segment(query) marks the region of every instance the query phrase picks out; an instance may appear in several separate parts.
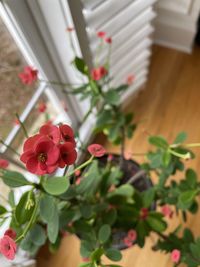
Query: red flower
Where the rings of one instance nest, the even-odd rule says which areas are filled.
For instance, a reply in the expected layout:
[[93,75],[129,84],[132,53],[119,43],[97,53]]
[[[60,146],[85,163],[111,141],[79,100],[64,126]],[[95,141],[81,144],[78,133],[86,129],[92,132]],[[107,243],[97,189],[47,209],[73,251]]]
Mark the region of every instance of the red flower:
[[147,208],[142,208],[140,212],[140,219],[144,220],[148,217],[149,211]]
[[80,170],[76,170],[74,174],[75,174],[76,177],[80,176],[81,172]]
[[46,111],[47,107],[45,103],[44,102],[40,102],[38,106],[38,110],[40,113],[44,113]]
[[126,80],[126,82],[129,86],[132,85],[135,79],[135,76],[133,75],[129,75]]
[[52,173],[57,169],[58,165],[58,161],[60,156],[60,152],[59,149],[50,138],[39,134],[34,136],[27,139],[24,145],[24,153],[20,156],[21,161],[25,163],[26,164],[26,168],[32,173],[40,175]]
[[39,133],[40,131],[40,134],[47,136],[56,144],[58,144],[59,143],[61,138],[61,134],[59,128],[57,126],[47,123],[41,127]]
[[109,44],[113,43],[112,42],[112,38],[111,37],[107,37],[106,39],[105,37],[105,42]]
[[90,260],[90,259],[86,257],[81,259],[83,260],[81,261],[85,262],[89,262]]
[[66,125],[60,125],[59,127],[61,135],[62,138],[64,142],[71,142],[71,143],[75,144],[74,135],[74,133],[71,127],[70,126],[65,124]]
[[123,240],[124,243],[127,247],[131,247],[132,245],[132,241],[127,237],[126,236]]
[[97,81],[101,79],[106,75],[107,75],[108,72],[107,71],[103,66],[96,68],[91,71],[91,76],[93,80]]
[[81,177],[78,177],[78,178],[75,183],[77,185],[79,185],[81,182]]
[[9,236],[10,238],[14,240],[15,239],[17,235],[15,231],[13,229],[9,228],[10,229],[6,230],[7,231],[3,234]]
[[4,237],[0,239],[0,251],[7,259],[12,260],[16,257],[15,256],[17,248],[15,241],[13,239],[6,235],[4,235]]
[[131,231],[130,229],[127,236],[132,242],[136,241],[137,237],[137,232],[135,230],[131,229]]
[[179,262],[181,256],[181,252],[179,251],[180,250],[174,249],[171,254],[171,258],[172,262],[177,263]]
[[0,169],[6,169],[8,167],[9,163],[7,160],[3,159],[0,158]]
[[20,78],[23,84],[30,85],[37,80],[38,76],[38,70],[31,68],[33,67],[27,66],[23,68],[25,69],[24,70],[23,72],[19,74],[19,78]]
[[112,154],[109,154],[107,159],[109,162],[113,160],[113,158],[114,158]]
[[67,30],[69,32],[75,31],[74,30],[74,28],[72,27],[67,27],[66,31]]
[[102,38],[104,38],[106,36],[106,32],[102,31],[98,31],[100,32],[97,32],[97,37]]
[[15,125],[20,125],[20,121],[17,119],[15,119],[14,122]]
[[165,206],[162,206],[161,210],[164,216],[167,217],[172,218],[173,216],[173,212],[169,206],[167,205],[163,205]]
[[66,143],[60,145],[60,152],[59,167],[63,168],[66,165],[70,165],[74,164],[74,163],[76,160],[77,156],[77,152],[76,152],[74,144],[70,142],[66,142]]
[[88,146],[88,150],[90,154],[96,157],[102,157],[106,152],[105,148],[101,145],[99,144],[92,144]]

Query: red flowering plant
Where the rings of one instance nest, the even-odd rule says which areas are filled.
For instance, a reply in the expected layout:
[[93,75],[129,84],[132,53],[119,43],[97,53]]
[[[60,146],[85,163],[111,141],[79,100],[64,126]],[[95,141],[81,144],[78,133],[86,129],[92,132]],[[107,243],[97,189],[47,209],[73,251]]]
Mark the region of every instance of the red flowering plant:
[[[198,252],[200,247],[199,239],[195,239],[190,229],[185,229],[181,236],[180,225],[171,233],[166,233],[168,222],[174,218],[175,213],[183,215],[185,221],[188,212],[194,214],[198,208],[196,200],[200,193],[200,184],[197,179],[196,173],[191,169],[184,170],[184,160],[193,158],[194,154],[189,149],[193,144],[182,144],[186,137],[184,133],[179,134],[173,144],[169,144],[164,138],[157,136],[151,136],[148,141],[157,148],[155,150],[147,153],[148,162],[144,163],[142,167],[149,176],[154,172],[158,175],[158,183],[142,192],[132,185],[130,179],[126,184],[122,183],[124,175],[119,166],[113,163],[113,156],[109,155],[104,164],[97,159],[105,156],[106,151],[104,147],[98,144],[92,144],[87,147],[91,158],[81,164],[75,165],[77,154],[73,130],[69,125],[56,125],[44,124],[34,136],[29,137],[25,140],[20,158],[26,167],[27,171],[38,176],[38,182],[31,182],[21,173],[9,170],[9,165],[6,160],[0,159],[0,176],[3,182],[11,188],[8,206],[0,206],[0,218],[1,224],[10,221],[10,227],[0,239],[0,251],[8,260],[14,260],[18,246],[32,254],[36,253],[41,246],[47,243],[52,251],[57,249],[62,238],[67,234],[76,234],[81,240],[80,251],[84,262],[79,267],[99,267],[111,266],[120,267],[120,265],[105,263],[105,256],[113,261],[120,261],[122,257],[121,249],[129,248],[136,245],[143,247],[146,239],[152,232],[158,234],[158,240],[153,246],[153,250],[162,250],[170,254],[171,262],[177,265],[183,262],[192,267],[199,267],[200,261]],[[13,188],[22,187],[27,188],[18,201],[14,199]],[[172,181],[167,183],[169,177],[173,177],[178,171],[183,171],[185,178],[178,182]],[[56,176],[57,168],[63,168],[63,176]]]
[[[81,74],[87,77],[87,82],[79,87],[75,87],[70,93],[81,95],[82,99],[88,98],[90,102],[90,108],[84,119],[94,112],[96,119],[95,133],[103,131],[114,144],[121,145],[121,160],[116,160],[116,155],[109,155],[105,157],[106,150],[99,144],[88,145],[88,151],[91,157],[80,165],[74,165],[77,157],[76,144],[72,128],[67,125],[57,125],[47,124],[43,125],[35,135],[30,137],[25,141],[20,159],[25,165],[28,171],[38,176],[38,183],[31,183],[21,173],[8,171],[6,163],[2,161],[1,174],[2,181],[12,188],[24,186],[29,186],[18,202],[15,202],[12,192],[9,198],[10,209],[2,207],[1,222],[10,219],[10,228],[0,240],[0,252],[9,259],[13,259],[16,252],[16,244],[34,254],[44,243],[48,243],[51,251],[57,248],[63,235],[67,233],[76,234],[81,240],[80,251],[84,262],[79,267],[120,267],[120,265],[105,263],[105,256],[113,261],[120,261],[122,257],[121,249],[137,246],[143,247],[148,236],[152,233],[157,234],[158,238],[156,243],[152,245],[153,250],[160,250],[170,254],[172,263],[177,266],[183,262],[190,267],[196,267],[200,265],[199,251],[200,247],[200,240],[196,239],[189,229],[181,229],[181,225],[169,233],[167,226],[176,215],[181,215],[186,222],[188,213],[195,214],[198,209],[197,199],[200,193],[200,184],[193,169],[185,169],[184,162],[195,157],[190,148],[200,144],[185,144],[186,134],[182,132],[176,138],[172,145],[160,136],[149,136],[149,142],[156,148],[146,154],[146,161],[140,166],[130,160],[130,155],[124,152],[125,137],[131,138],[136,127],[133,121],[133,114],[124,112],[120,105],[120,95],[134,83],[134,75],[128,76],[126,83],[114,88],[110,86],[109,64],[97,65],[90,71],[83,59],[76,57],[73,62],[74,65]],[[28,67],[25,71],[25,76],[20,76],[22,82],[29,84],[36,81],[37,70]],[[111,46],[112,40],[105,32],[99,32],[100,43]],[[177,182],[173,179],[176,174],[182,171],[183,178]],[[64,168],[63,176],[59,177],[55,174],[58,168]],[[153,186],[149,177],[157,177]],[[17,235],[9,234],[10,231],[15,231]],[[66,85],[56,81],[55,84]],[[131,161],[132,166],[127,165]],[[69,171],[69,165],[73,165]]]

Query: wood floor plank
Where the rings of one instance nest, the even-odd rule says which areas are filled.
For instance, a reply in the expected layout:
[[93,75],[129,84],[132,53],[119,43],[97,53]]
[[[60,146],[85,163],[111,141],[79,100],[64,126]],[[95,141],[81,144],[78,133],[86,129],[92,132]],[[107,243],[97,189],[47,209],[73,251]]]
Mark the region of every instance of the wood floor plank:
[[[127,109],[130,111],[134,111],[136,120],[139,124],[133,139],[126,142],[127,150],[134,153],[142,153],[147,151],[150,147],[147,142],[148,133],[165,135],[171,143],[178,132],[183,130],[188,133],[188,142],[200,142],[200,71],[200,48],[196,47],[192,55],[188,55],[173,50],[155,46],[153,49],[153,55],[148,82],[143,90],[132,100]],[[144,249],[134,247],[123,252],[124,256],[122,263],[124,267],[172,267],[169,255],[165,255],[161,253],[156,253],[151,250],[155,237],[153,236],[148,239]],[[59,250],[55,255],[51,256],[45,253],[39,254],[37,267],[77,267],[81,259],[79,253],[79,242],[74,236],[69,236],[64,239]],[[200,235],[200,230],[199,223],[200,213],[195,216],[190,216],[187,225],[193,230],[196,235]],[[187,162],[187,166],[196,169],[200,174],[200,149],[195,149],[197,156],[195,160]],[[170,229],[172,229],[180,223],[180,218],[174,219],[170,222]],[[119,147],[114,147],[110,144],[106,144],[107,149],[111,152],[117,152]],[[143,162],[145,158],[136,155],[132,157],[139,162]]]

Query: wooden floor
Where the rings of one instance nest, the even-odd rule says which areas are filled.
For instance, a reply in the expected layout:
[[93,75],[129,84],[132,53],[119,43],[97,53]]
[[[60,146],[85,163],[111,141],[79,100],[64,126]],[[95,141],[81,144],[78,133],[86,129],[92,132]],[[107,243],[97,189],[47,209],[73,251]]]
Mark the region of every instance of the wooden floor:
[[[192,55],[188,55],[172,50],[156,46],[153,50],[153,55],[149,78],[147,85],[129,105],[128,109],[135,112],[136,116],[136,121],[140,123],[133,140],[127,141],[128,152],[139,153],[146,152],[149,148],[147,141],[147,132],[154,134],[160,134],[166,136],[171,143],[175,137],[177,132],[183,130],[188,133],[188,142],[200,142],[200,52],[200,48],[195,48]],[[154,235],[147,240],[145,248],[141,249],[134,247],[123,252],[124,256],[121,264],[125,267],[172,267],[169,255],[164,255],[160,253],[151,252],[151,247],[154,241]],[[69,236],[64,239],[59,251],[53,256],[43,253],[40,256],[38,260],[38,267],[78,267],[80,260],[78,240],[73,236]],[[191,227],[195,234],[200,236],[200,230],[199,223],[200,213],[194,217],[190,217],[187,225]],[[200,150],[196,149],[197,155],[195,160],[186,164],[200,172]],[[172,230],[180,221],[180,219],[175,219],[169,225]],[[115,152],[119,149],[108,144],[107,147],[110,152]],[[144,161],[143,157],[135,156],[134,158],[140,162]]]

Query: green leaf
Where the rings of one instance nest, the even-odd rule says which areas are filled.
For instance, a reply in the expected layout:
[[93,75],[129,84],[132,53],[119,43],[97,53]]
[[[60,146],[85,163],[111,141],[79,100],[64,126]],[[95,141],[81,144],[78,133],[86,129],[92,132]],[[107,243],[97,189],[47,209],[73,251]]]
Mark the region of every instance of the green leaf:
[[126,84],[122,84],[124,85],[121,85],[115,89],[116,91],[121,93],[122,92],[128,89],[130,87]]
[[40,215],[42,220],[46,223],[48,223],[52,218],[54,213],[55,205],[54,199],[53,197],[46,194],[41,198],[40,205]]
[[119,196],[128,197],[126,198],[132,197],[134,193],[134,189],[132,185],[128,184],[125,184],[119,187],[114,191],[108,194],[108,197]]
[[75,57],[74,61],[73,62],[73,63],[75,66],[79,71],[80,72],[85,75],[89,74],[88,73],[88,68],[83,59],[78,57]]
[[167,226],[166,222],[161,219],[158,218],[151,215],[149,215],[147,219],[146,220],[146,221],[151,228],[155,231],[157,232],[161,232],[165,231]]
[[171,155],[169,151],[164,151],[162,159],[163,164],[166,168],[168,166],[171,160]]
[[59,228],[59,216],[58,211],[56,206],[55,205],[53,215],[51,221],[48,222],[47,227],[47,234],[49,239],[51,243],[55,243],[58,236]]
[[186,174],[186,178],[188,182],[188,186],[189,184],[191,188],[195,188],[197,184],[197,180],[198,178],[196,172],[192,169],[187,169]]
[[7,212],[6,208],[1,205],[0,206],[0,215],[1,215]]
[[78,266],[80,267],[91,267],[91,262],[87,262],[89,263],[83,263]]
[[149,138],[149,143],[156,146],[156,147],[166,149],[168,148],[168,144],[167,142],[163,137],[159,136],[152,136],[150,137]]
[[190,207],[196,196],[197,192],[196,190],[189,190],[185,192],[183,192],[179,195],[178,202],[180,208],[184,209],[188,209]]
[[14,192],[12,189],[9,193],[8,197],[8,201],[11,207],[15,207],[15,199]]
[[47,193],[51,194],[52,195],[59,195],[65,193],[69,187],[69,182],[68,178],[64,177],[54,177],[50,178],[46,179],[47,180],[43,182],[43,187]]
[[122,255],[120,251],[116,249],[112,248],[109,249],[105,252],[107,253],[105,253],[108,258],[113,261],[120,261],[122,259]]
[[111,90],[107,92],[104,97],[106,102],[111,105],[118,105],[118,104],[120,100],[120,96],[116,90]]
[[98,238],[101,243],[106,243],[108,240],[111,234],[111,229],[110,225],[105,225],[107,224],[103,225],[100,229],[98,233]]
[[155,195],[155,190],[153,187],[147,190],[142,193],[143,197],[142,200],[143,198],[143,203],[144,207],[148,208],[152,205]]
[[177,136],[175,140],[174,139],[174,144],[180,144],[184,142],[187,138],[187,134],[184,132],[180,132]]
[[36,224],[30,231],[29,233],[29,237],[32,243],[33,242],[35,245],[40,246],[44,245],[46,240],[46,236],[45,231],[40,225]]
[[29,185],[31,185],[31,183],[27,180],[25,178],[22,174],[14,171],[8,171],[6,170],[3,174],[2,178],[4,183],[10,187],[15,188],[15,187],[19,187]]
[[[15,216],[16,218],[18,223],[20,224],[24,224],[25,222],[29,221],[32,215],[34,208],[35,202],[35,198],[33,192],[30,196],[30,192],[25,192],[22,196],[17,206],[16,205]],[[33,204],[30,207],[28,204],[28,202]]]

